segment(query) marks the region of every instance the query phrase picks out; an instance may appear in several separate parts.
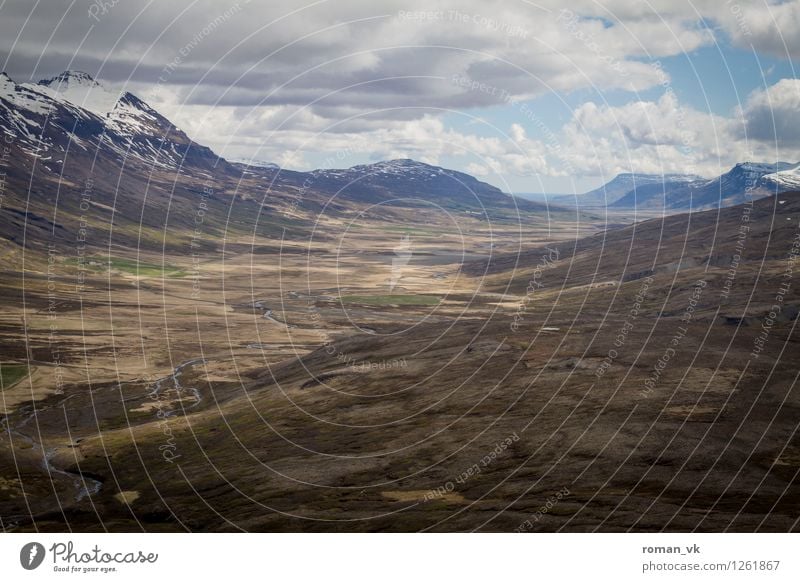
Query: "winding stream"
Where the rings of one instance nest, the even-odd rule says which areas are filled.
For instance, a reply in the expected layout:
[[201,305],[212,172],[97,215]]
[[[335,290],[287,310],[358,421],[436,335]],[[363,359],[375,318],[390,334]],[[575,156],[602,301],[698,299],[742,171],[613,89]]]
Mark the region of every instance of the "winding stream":
[[[8,417],[12,416],[8,414],[0,419],[0,432],[8,432],[12,448],[16,440],[29,444],[31,449],[41,456],[40,466],[48,476],[57,475],[63,476],[73,483],[75,490],[74,499],[76,503],[99,492],[104,484],[100,481],[90,478],[81,473],[66,471],[57,467],[53,462],[53,458],[65,446],[56,446],[48,447],[21,431],[34,421],[38,414],[56,408],[65,408],[66,402],[82,394],[74,393],[49,406],[36,407],[35,403],[29,406],[21,407],[16,411],[26,415],[12,427]],[[203,358],[195,358],[186,361],[175,367],[172,373],[156,380],[153,384],[153,389],[148,393],[158,395],[164,391],[170,381],[178,395],[189,391],[194,401],[189,407],[182,407],[182,410],[189,410],[197,407],[202,402],[202,395],[197,388],[184,386],[179,382],[184,370],[198,364],[204,364],[208,361]],[[174,416],[179,410],[168,411],[165,416]],[[122,383],[110,388],[121,388]],[[103,386],[93,390],[99,390],[109,387]]]
[[[156,380],[153,385],[153,389],[148,394],[151,398],[154,396],[158,397],[165,389],[165,384],[171,381],[176,393],[180,396],[182,392],[186,391],[192,394],[194,401],[189,407],[182,407],[182,410],[190,410],[195,408],[202,402],[202,396],[199,390],[195,387],[186,387],[180,384],[179,379],[185,369],[200,364],[206,364],[208,359],[200,358],[195,358],[186,361],[176,366],[171,374]],[[174,416],[179,410],[172,410],[165,413],[166,417]]]
[[295,325],[291,325],[283,321],[276,319],[273,315],[273,310],[263,305],[263,301],[257,301],[253,303],[254,308],[255,307],[262,310],[262,317],[277,324],[289,329],[295,328]]
[[[3,431],[9,433],[11,447],[14,446],[15,438],[30,445],[32,451],[37,451],[41,456],[40,466],[51,479],[53,474],[61,475],[71,481],[76,491],[74,495],[75,502],[79,502],[86,497],[98,493],[102,487],[102,482],[88,477],[80,473],[71,472],[60,469],[52,463],[52,459],[62,447],[48,447],[19,430],[35,418],[38,411],[36,409],[12,429],[9,423],[9,417],[5,416],[0,423],[3,427]],[[42,411],[61,406],[72,397],[68,397],[56,405],[40,409]]]

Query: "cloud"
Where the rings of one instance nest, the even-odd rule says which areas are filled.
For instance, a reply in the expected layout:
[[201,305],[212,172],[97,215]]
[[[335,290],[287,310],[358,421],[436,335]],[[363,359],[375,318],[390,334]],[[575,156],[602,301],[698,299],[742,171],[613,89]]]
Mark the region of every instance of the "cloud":
[[587,103],[577,108],[563,132],[564,146],[574,167],[587,175],[607,173],[614,174],[622,172],[665,173],[714,173],[719,163],[719,144],[727,141],[729,121],[681,105],[673,93],[666,93],[656,101],[636,101],[617,107]]
[[780,58],[800,58],[800,37],[797,33],[800,28],[800,0],[781,1],[775,0],[750,3],[741,2],[721,4],[718,19],[727,33],[735,44],[741,47],[771,54]]
[[[5,67],[14,78],[43,77],[75,67],[112,82],[127,84],[159,83],[170,87],[178,100],[189,104],[249,106],[306,105],[331,111],[351,105],[373,110],[416,105],[437,108],[482,107],[503,102],[486,94],[455,87],[449,80],[458,73],[502,88],[515,97],[526,98],[554,91],[572,91],[583,88],[643,90],[659,81],[638,59],[661,57],[695,49],[714,40],[695,17],[669,12],[667,20],[659,20],[652,14],[626,14],[606,27],[600,20],[579,18],[567,26],[559,2],[547,0],[540,5],[472,0],[442,0],[434,5],[420,0],[320,2],[303,7],[296,3],[198,0],[158,3],[130,0],[97,4],[108,7],[90,18],[88,4],[54,0],[29,10],[27,3],[15,0],[4,3],[0,20],[0,45],[8,57]],[[575,2],[575,13],[595,11],[593,2]]]
[[285,151],[273,158],[275,159],[275,163],[282,167],[293,168],[304,167],[307,165],[302,152],[294,150],[296,151]]
[[743,137],[750,139],[779,145],[781,147],[800,147],[800,79],[783,79],[764,90],[757,90],[749,96],[744,105],[740,110]]
[[470,162],[470,163],[466,165],[464,169],[466,173],[470,174],[477,177],[485,177],[490,173],[489,169],[485,166],[474,162]]
[[[559,168],[580,176],[612,175],[624,172],[697,174],[707,176],[717,175],[736,163],[745,160],[769,161],[774,160],[794,161],[800,157],[800,80],[784,79],[766,89],[753,92],[747,99],[744,107],[728,116],[720,116],[697,110],[681,103],[673,92],[667,91],[657,100],[637,100],[618,106],[588,102],[576,108],[571,118],[560,131],[549,138],[559,147],[545,147],[545,171],[537,165],[537,171],[550,176],[559,175]],[[519,141],[520,133],[512,127],[513,140]]]
[[[624,171],[719,173],[719,169],[742,159],[790,157],[797,145],[797,81],[785,80],[751,96],[740,110],[724,118],[681,105],[674,93],[643,99],[639,93],[657,88],[670,78],[651,63],[664,57],[692,52],[726,36],[738,45],[786,57],[800,53],[798,1],[735,4],[710,0],[612,0],[536,1],[439,0],[325,1],[309,3],[195,0],[82,3],[60,0],[38,3],[9,0],[0,7],[0,54],[8,56],[2,66],[17,80],[50,76],[68,68],[84,70],[119,88],[138,92],[193,137],[225,155],[270,160],[305,170],[333,151],[379,159],[409,157],[431,161],[454,159],[478,175],[551,176],[596,175]],[[563,127],[549,127],[544,136],[533,120],[494,129],[469,116],[500,110],[545,95],[571,96],[581,92],[598,101],[578,103]],[[610,92],[629,95],[629,103],[611,106],[601,99]],[[468,130],[456,130],[445,122],[454,112],[465,117]],[[105,7],[92,18],[90,6]]]
[[[355,164],[357,155],[375,160],[410,157],[438,164],[444,159],[469,173],[485,177],[576,177],[609,176],[624,172],[697,174],[711,177],[744,160],[800,159],[800,128],[796,114],[800,107],[800,81],[787,78],[764,90],[751,93],[742,109],[732,112],[730,116],[713,115],[681,103],[674,92],[668,90],[655,100],[636,100],[617,106],[589,101],[576,107],[563,127],[545,128],[535,118],[500,128],[478,122],[464,124],[464,131],[449,127],[441,117],[429,112],[421,118],[381,118],[377,125],[365,114],[349,119],[333,120],[317,115],[307,108],[282,106],[263,108],[185,106],[169,113],[185,122],[190,135],[227,156],[274,160],[293,169],[311,169],[319,158],[335,152],[348,152],[348,160]],[[773,116],[779,128],[776,143]]]

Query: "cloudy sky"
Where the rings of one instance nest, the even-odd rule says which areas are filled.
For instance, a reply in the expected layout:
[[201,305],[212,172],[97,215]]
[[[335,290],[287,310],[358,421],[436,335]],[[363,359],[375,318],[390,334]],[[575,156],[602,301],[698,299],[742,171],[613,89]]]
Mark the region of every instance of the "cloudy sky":
[[403,156],[464,170],[513,192],[581,192],[622,172],[720,174],[738,161],[800,161],[800,86],[793,63],[800,54],[800,0],[571,0],[488,0],[426,1],[360,0],[179,1],[111,0],[0,0],[0,65],[16,82],[39,80],[69,69],[86,71],[113,89],[136,92],[197,140],[229,158],[248,158],[276,162],[287,168],[342,167]]

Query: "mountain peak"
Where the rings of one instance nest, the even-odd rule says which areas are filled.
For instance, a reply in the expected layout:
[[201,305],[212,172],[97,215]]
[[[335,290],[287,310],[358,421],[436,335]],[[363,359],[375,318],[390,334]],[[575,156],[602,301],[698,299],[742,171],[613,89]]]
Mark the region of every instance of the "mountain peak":
[[59,90],[65,86],[98,87],[102,86],[90,75],[82,71],[67,70],[52,78],[39,81],[39,84]]
[[130,92],[122,94],[116,102],[108,115],[109,125],[120,135],[138,138],[146,137],[148,138],[169,136],[170,140],[179,143],[188,144],[192,141],[178,128],[144,101]]
[[764,175],[761,180],[772,189],[780,190],[784,191],[800,189],[800,164],[796,164],[789,168],[783,169],[776,172]]
[[373,172],[388,174],[403,174],[419,172],[429,172],[440,173],[444,169],[408,158],[399,158],[390,160],[382,161],[371,164],[359,165],[354,166],[349,170]]
[[51,97],[57,100],[62,100],[89,111],[104,119],[112,109],[118,98],[118,94],[107,90],[104,86],[95,80],[92,76],[85,72],[68,70],[52,78],[39,81],[38,85]]
[[399,158],[380,162],[373,165],[381,165],[402,166],[411,167],[426,166],[430,165],[422,162],[417,161],[410,158]]
[[144,101],[132,93],[126,92],[120,96],[113,109],[133,108],[144,112],[151,115],[161,115]]
[[747,171],[767,172],[771,173],[785,169],[787,169],[793,165],[791,163],[779,161],[771,162],[764,162],[745,161],[736,164],[732,170],[736,170],[737,169]]

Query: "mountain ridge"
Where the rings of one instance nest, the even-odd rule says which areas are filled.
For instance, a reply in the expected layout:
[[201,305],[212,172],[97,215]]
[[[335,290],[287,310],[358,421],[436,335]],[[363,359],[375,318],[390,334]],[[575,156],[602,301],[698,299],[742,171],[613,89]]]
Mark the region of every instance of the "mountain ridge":
[[[488,204],[508,208],[520,207],[531,211],[548,212],[550,206],[591,208],[691,210],[734,205],[748,196],[758,198],[800,187],[800,173],[789,163],[740,162],[724,174],[709,180],[690,174],[620,173],[600,187],[580,195],[512,196],[466,173],[404,158],[355,165],[348,168],[296,171],[268,162],[229,161],[188,137],[186,133],[132,92],[112,92],[86,72],[70,70],[36,83],[16,83],[5,73],[0,74],[0,98],[13,105],[0,112],[0,126],[22,138],[22,151],[46,162],[45,167],[54,173],[63,162],[59,157],[71,144],[87,150],[87,141],[103,144],[126,165],[133,158],[149,167],[169,171],[223,172],[231,176],[245,174],[270,180],[271,187],[305,190],[304,183],[312,182],[318,191],[358,202],[400,203],[396,194],[401,191],[407,205],[416,197],[419,203],[441,201],[472,211]],[[27,117],[20,114],[19,109],[27,111]],[[37,126],[43,130],[35,136]]]
[[795,165],[787,162],[757,162],[747,161],[735,164],[731,169],[717,177],[709,180],[700,180],[684,183],[672,183],[664,182],[661,188],[650,185],[633,189],[610,205],[614,208],[622,208],[684,210],[700,210],[731,206],[745,202],[749,198],[758,199],[794,189],[789,183],[784,186],[780,181],[770,180],[765,178],[790,168]]
[[[341,170],[294,171],[267,164],[232,163],[195,141],[155,109],[131,92],[122,92],[113,101],[103,86],[85,73],[66,72],[39,83],[16,83],[7,75],[0,76],[0,131],[6,135],[9,149],[4,207],[9,211],[0,215],[0,235],[19,244],[20,236],[41,245],[52,239],[69,241],[85,219],[87,200],[98,218],[93,241],[98,243],[113,233],[125,245],[182,247],[193,235],[198,202],[209,206],[203,223],[213,240],[230,230],[237,234],[250,232],[258,226],[253,220],[268,220],[267,232],[283,226],[303,228],[313,224],[319,211],[337,215],[363,211],[364,204],[405,209],[410,207],[464,213],[476,220],[501,219],[520,220],[520,212],[529,213],[523,220],[548,220],[548,208],[537,203],[518,201],[491,185],[463,173],[408,160],[393,160]],[[93,111],[73,102],[89,102]],[[299,236],[299,231],[287,233],[286,237]]]

